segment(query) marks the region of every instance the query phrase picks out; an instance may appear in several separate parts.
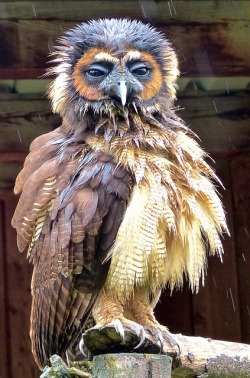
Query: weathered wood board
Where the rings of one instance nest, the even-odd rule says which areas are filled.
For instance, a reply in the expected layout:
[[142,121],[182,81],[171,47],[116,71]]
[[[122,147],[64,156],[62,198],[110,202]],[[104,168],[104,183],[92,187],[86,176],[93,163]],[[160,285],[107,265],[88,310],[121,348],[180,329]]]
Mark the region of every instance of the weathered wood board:
[[[29,318],[31,303],[31,299],[30,284],[32,267],[25,258],[18,251],[16,244],[16,232],[11,226],[11,220],[18,198],[11,193],[3,200],[4,205],[2,214],[3,222],[2,235],[4,239],[4,243],[5,247],[1,254],[4,259],[5,294],[6,298],[4,307],[2,301],[2,296],[0,296],[0,302],[1,309],[4,309],[7,316],[5,323],[5,336],[6,344],[0,344],[5,347],[8,355],[3,364],[0,371],[2,376],[10,378],[15,377],[26,377],[35,378],[39,376],[39,371],[34,361],[31,351],[31,347],[29,335]],[[2,371],[2,367],[7,371],[5,376]],[[0,198],[4,197],[0,192]]]
[[[5,265],[6,254],[5,248],[6,246],[4,237],[3,232],[0,232],[0,304],[1,308],[0,313],[0,376],[7,377],[8,366],[9,362],[9,342],[6,331],[7,327],[7,316],[8,312],[6,307],[8,295],[7,290],[6,274]],[[0,198],[0,231],[4,230],[4,201]]]
[[243,324],[242,341],[245,342],[250,342],[250,260],[250,192],[249,188],[250,176],[250,154],[242,154],[231,161],[231,169],[233,196],[235,237],[236,255],[236,263],[238,271],[239,296],[241,323]]
[[216,172],[222,181],[226,190],[218,190],[222,196],[223,204],[227,214],[228,227],[232,237],[225,235],[223,239],[224,254],[222,264],[218,256],[208,258],[207,274],[205,278],[205,286],[200,288],[198,294],[192,295],[192,317],[194,320],[194,333],[198,336],[205,336],[209,335],[209,337],[221,340],[230,341],[237,341],[241,340],[241,324],[239,304],[239,298],[235,244],[235,240],[233,220],[233,211],[230,164],[229,160],[220,158],[216,160],[215,166]]
[[188,125],[200,138],[202,147],[208,152],[214,156],[223,156],[236,154],[250,149],[250,91],[232,93],[227,95],[218,93],[197,91],[189,96],[187,91],[180,94],[177,104],[184,109],[177,113],[183,118]]
[[157,2],[149,1],[72,1],[34,2],[28,1],[0,2],[0,32],[1,36],[0,45],[1,54],[0,63],[0,78],[35,78],[44,74],[49,53],[53,48],[57,38],[65,31],[80,22],[99,17],[128,17],[152,23],[165,33],[175,46],[179,58],[181,73],[186,76],[229,75],[249,75],[250,51],[248,47],[248,37],[250,30],[249,2],[245,1],[173,1],[169,2],[162,0]]

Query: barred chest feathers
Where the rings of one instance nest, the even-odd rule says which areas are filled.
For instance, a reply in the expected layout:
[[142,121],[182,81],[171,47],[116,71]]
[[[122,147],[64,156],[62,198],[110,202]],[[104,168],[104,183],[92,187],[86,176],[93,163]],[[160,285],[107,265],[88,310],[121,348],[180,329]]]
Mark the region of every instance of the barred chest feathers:
[[151,146],[139,147],[134,143],[124,145],[119,137],[113,137],[113,143],[106,143],[104,138],[92,136],[87,139],[87,143],[96,150],[100,149],[113,155],[116,161],[130,171],[134,177],[135,182],[125,215],[120,227],[114,244],[110,252],[111,264],[104,288],[111,289],[120,300],[128,300],[138,286],[144,291],[145,296],[153,295],[168,282],[171,288],[182,286],[184,274],[188,277],[192,290],[198,290],[200,275],[203,281],[206,268],[206,246],[209,245],[211,255],[216,253],[222,254],[222,246],[218,235],[227,228],[223,209],[210,177],[217,179],[213,171],[206,163],[203,157],[204,153],[193,138],[181,131],[177,134],[171,148],[166,147],[167,136],[164,132],[156,134],[152,131],[150,136]]

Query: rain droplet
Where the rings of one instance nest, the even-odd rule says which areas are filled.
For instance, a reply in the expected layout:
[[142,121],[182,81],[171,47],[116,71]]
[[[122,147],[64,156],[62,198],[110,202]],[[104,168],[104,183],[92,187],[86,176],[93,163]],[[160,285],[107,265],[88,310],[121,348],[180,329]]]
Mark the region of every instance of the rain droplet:
[[172,16],[172,12],[170,2],[168,2],[169,11],[171,16]]
[[33,4],[32,6],[35,17],[37,17],[36,10],[35,11],[35,6]]
[[217,287],[215,279],[213,275],[212,276],[215,287]]
[[18,129],[16,129],[20,142],[20,144],[22,144],[22,140],[21,135]]
[[144,7],[144,6],[140,1],[140,5],[143,15],[143,17],[146,18],[146,13]]
[[215,101],[213,99],[213,102],[216,113],[218,112]]
[[249,231],[247,227],[244,227],[244,230],[248,238],[250,237]]
[[231,288],[229,288],[231,299],[234,312],[235,310],[235,306],[233,297],[232,293]]

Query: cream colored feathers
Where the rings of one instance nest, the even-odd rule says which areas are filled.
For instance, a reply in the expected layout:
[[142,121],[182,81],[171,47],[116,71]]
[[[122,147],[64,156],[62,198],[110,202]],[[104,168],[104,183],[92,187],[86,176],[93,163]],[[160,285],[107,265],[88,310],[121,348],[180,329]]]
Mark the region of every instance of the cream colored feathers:
[[184,126],[180,121],[178,129],[174,133],[166,127],[165,131],[156,129],[151,126],[147,131],[144,142],[139,147],[127,140],[123,141],[115,137],[107,144],[104,138],[90,136],[87,141],[92,148],[110,153],[114,156],[117,162],[133,173],[136,179],[129,204],[114,244],[110,252],[111,264],[104,289],[111,290],[120,300],[128,300],[136,287],[144,288],[145,295],[154,294],[168,282],[171,288],[182,286],[184,274],[188,277],[191,289],[198,291],[200,276],[203,281],[206,268],[206,249],[213,255],[217,253],[221,256],[223,251],[219,235],[224,231],[228,232],[223,208],[211,178],[218,180],[213,171],[204,160],[206,156],[190,134],[185,131]]

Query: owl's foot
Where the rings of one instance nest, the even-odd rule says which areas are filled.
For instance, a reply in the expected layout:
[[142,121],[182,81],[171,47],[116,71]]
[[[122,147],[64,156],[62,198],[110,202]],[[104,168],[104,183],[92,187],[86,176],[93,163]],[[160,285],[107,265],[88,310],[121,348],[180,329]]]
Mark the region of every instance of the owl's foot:
[[143,326],[132,320],[131,320],[124,316],[124,309],[120,301],[113,296],[101,291],[96,301],[93,311],[93,315],[96,322],[96,326],[85,332],[83,336],[85,346],[89,349],[91,353],[96,354],[101,352],[103,353],[111,350],[114,352],[131,352],[136,347],[141,347],[145,342],[145,332]]
[[155,318],[154,314],[153,309],[150,304],[146,301],[144,296],[137,290],[136,290],[132,300],[130,301],[128,310],[130,314],[129,317],[143,326],[147,336],[151,339],[151,341],[159,344],[162,352],[177,352],[173,347],[178,347],[178,351],[180,354],[180,347],[174,335],[170,333],[167,327],[161,325]]
[[151,341],[151,337],[147,335],[142,326],[126,319],[127,323],[116,320],[100,328],[98,324],[94,327],[86,331],[83,335],[84,344],[93,355],[109,353],[122,353],[137,351],[135,352],[158,354],[161,350],[160,346]]
[[178,352],[180,355],[181,351],[180,346],[174,335],[170,333],[168,329],[158,323],[157,325],[155,324],[144,326],[144,331],[145,329],[146,334],[150,339],[154,340],[160,344],[161,350],[165,353],[176,351],[176,347],[178,348]]
[[136,351],[143,353],[157,353],[171,351],[176,352],[172,347],[178,344],[174,337],[168,330],[157,322],[154,316],[152,308],[143,295],[139,291],[135,290],[133,297],[130,301],[126,302],[125,307],[112,293],[108,293],[103,290],[100,292],[93,309],[93,314],[96,322],[96,326],[86,332],[83,336],[85,346],[89,349],[91,353],[96,354],[103,353],[111,350],[114,352],[132,352],[136,347]]
[[[143,326],[127,319],[123,317],[120,319],[116,319],[111,322],[103,327],[102,328],[102,329],[106,327],[114,327],[117,333],[119,333],[122,339],[122,341],[124,341],[125,335],[125,328],[136,334],[141,340],[138,346],[145,340],[145,332]],[[99,328],[99,325],[97,325],[93,328]]]

